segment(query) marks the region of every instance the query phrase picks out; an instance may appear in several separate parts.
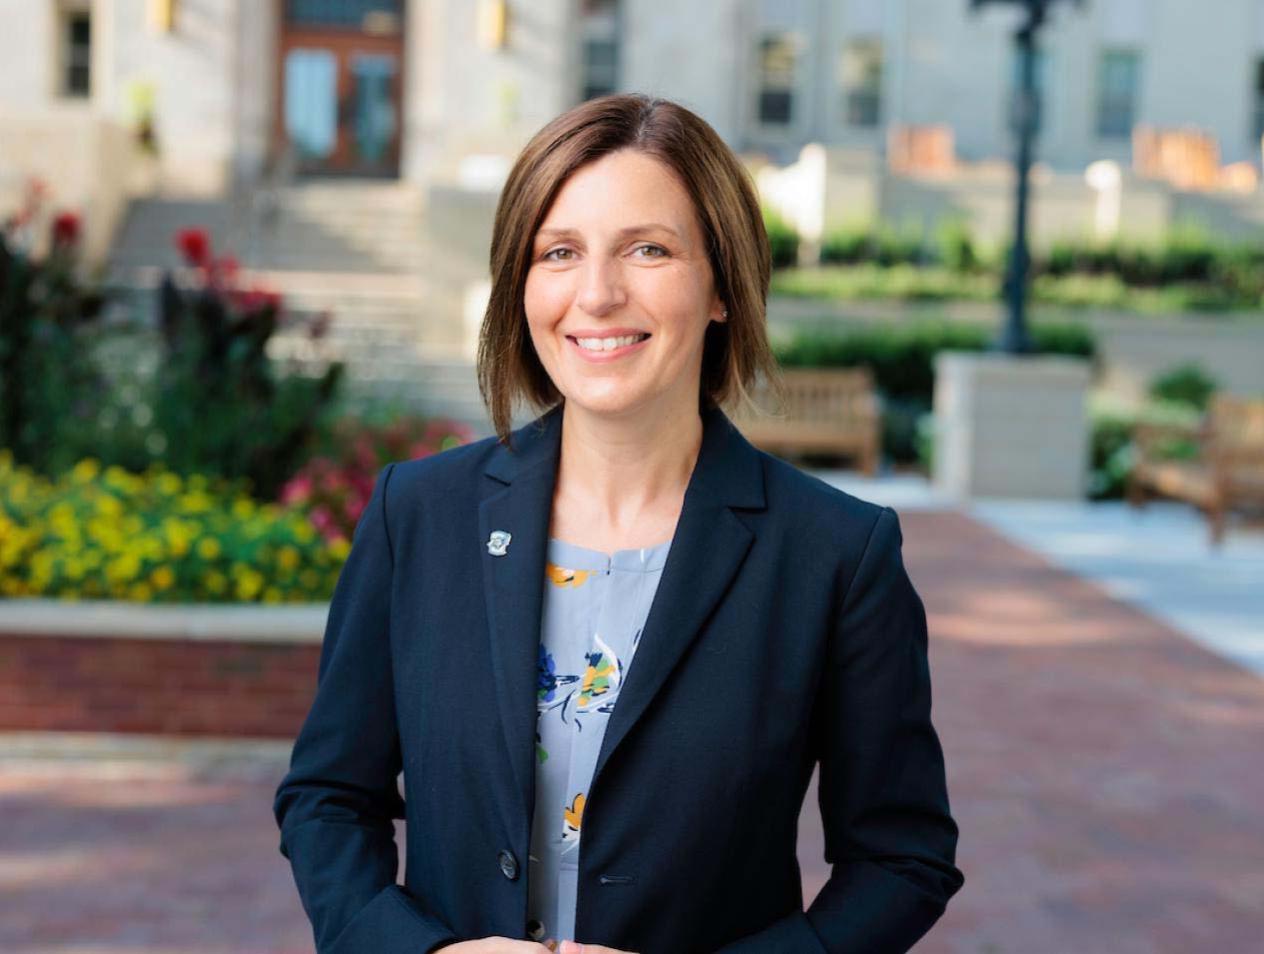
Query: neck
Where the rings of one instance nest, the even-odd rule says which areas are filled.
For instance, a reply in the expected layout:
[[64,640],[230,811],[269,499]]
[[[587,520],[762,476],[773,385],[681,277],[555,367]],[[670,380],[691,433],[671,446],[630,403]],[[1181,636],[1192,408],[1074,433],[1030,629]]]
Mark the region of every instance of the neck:
[[695,399],[690,406],[617,417],[593,414],[569,402],[563,406],[560,457],[554,500],[585,523],[615,534],[631,532],[636,525],[678,513],[701,447],[703,428]]

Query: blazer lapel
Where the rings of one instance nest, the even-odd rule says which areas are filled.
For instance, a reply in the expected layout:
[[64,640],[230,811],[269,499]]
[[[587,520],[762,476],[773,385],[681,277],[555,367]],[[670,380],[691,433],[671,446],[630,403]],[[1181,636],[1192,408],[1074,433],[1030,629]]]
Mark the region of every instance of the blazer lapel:
[[[753,541],[754,533],[735,513],[734,508],[761,509],[765,506],[763,472],[759,455],[718,407],[703,411],[703,439],[661,577],[633,659],[608,722],[587,797],[590,805],[605,763],[643,715],[732,582]],[[534,742],[538,655],[548,532],[560,449],[562,409],[560,404],[513,434],[516,453],[499,444],[484,472],[501,486],[480,503],[479,530],[483,547],[484,583],[496,693],[516,784],[529,819],[534,809]],[[512,535],[504,556],[494,556],[485,545],[494,530],[505,530]]]

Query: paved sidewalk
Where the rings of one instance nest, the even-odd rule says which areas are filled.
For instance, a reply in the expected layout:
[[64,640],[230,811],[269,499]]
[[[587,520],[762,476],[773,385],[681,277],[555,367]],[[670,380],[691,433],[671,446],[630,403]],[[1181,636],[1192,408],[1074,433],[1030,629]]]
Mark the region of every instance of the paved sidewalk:
[[852,472],[816,471],[825,481],[863,498],[894,507],[898,512],[958,510],[984,523],[1013,542],[1098,585],[1113,596],[1138,607],[1210,649],[1264,676],[1264,528],[1233,520],[1219,549],[1209,546],[1206,521],[1195,508],[1176,501],[1154,500],[1138,511],[1119,501],[977,500],[959,508],[938,493],[922,476],[907,474],[870,478]]
[[[968,883],[918,950],[924,954],[1253,951],[1264,927],[1264,680],[1203,648],[1164,623],[963,514],[896,505],[901,514],[906,565],[929,612],[935,719],[946,751],[952,807],[961,827],[960,863]],[[0,747],[0,950],[25,954],[203,954],[311,951],[310,933],[277,841],[269,802],[285,766],[286,745],[248,748],[137,743],[109,752],[110,740],[63,740],[61,758],[9,736]],[[808,903],[826,878],[814,786],[802,814],[801,864]]]

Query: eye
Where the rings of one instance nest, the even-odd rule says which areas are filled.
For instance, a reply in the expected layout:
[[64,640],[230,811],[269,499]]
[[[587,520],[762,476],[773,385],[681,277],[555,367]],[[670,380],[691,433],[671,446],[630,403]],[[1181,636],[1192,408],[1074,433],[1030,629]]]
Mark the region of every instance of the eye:
[[638,246],[636,250],[647,249],[652,249],[662,253],[662,256],[648,256],[651,257],[664,257],[668,255],[666,250],[659,246],[651,244],[643,244]]
[[541,256],[541,260],[558,261],[560,259],[550,258],[557,252],[567,252],[571,251],[568,247],[562,246],[550,250]]

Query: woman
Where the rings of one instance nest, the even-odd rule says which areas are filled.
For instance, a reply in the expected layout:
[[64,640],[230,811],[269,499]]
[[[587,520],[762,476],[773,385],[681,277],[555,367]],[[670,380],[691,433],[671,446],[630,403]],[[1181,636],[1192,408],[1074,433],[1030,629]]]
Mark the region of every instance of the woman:
[[[932,925],[962,883],[938,737],[931,723],[925,610],[903,567],[897,513],[848,495],[750,446],[720,410],[762,375],[777,378],[764,331],[771,258],[756,195],[742,166],[706,122],[674,103],[631,94],[592,99],[550,122],[523,150],[500,196],[491,251],[493,286],[479,353],[479,381],[498,436],[382,469],[332,600],[315,697],[274,804],[282,843],[321,952],[638,954],[905,951]],[[805,912],[796,857],[797,817],[815,763],[831,878]],[[511,433],[511,407],[523,396],[547,413]],[[394,818],[407,818],[405,881],[398,885]]]

